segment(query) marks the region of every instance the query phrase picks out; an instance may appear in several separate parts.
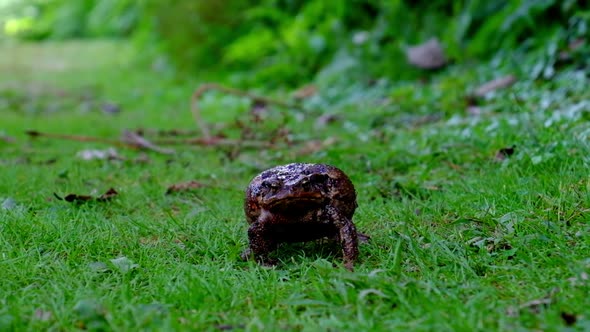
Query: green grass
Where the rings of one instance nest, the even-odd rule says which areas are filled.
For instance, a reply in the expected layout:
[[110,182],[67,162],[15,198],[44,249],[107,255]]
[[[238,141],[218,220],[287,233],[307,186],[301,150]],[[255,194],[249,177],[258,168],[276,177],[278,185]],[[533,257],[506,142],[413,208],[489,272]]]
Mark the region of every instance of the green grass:
[[[590,216],[589,138],[587,78],[574,71],[563,71],[550,81],[520,80],[513,88],[500,91],[483,103],[480,116],[466,113],[465,94],[501,72],[486,65],[452,68],[422,85],[408,83],[355,89],[361,91],[336,106],[316,99],[315,111],[303,119],[287,114],[287,125],[295,141],[336,138],[336,142],[307,154],[299,143],[266,150],[239,148],[237,158],[227,158],[233,148],[176,146],[174,157],[148,152],[149,163],[133,162],[140,152],[118,148],[125,161],[85,161],[75,156],[80,150],[107,148],[104,144],[26,138],[24,130],[118,138],[124,128],[195,129],[187,104],[196,82],[177,82],[156,71],[131,64],[127,46],[108,42],[86,43],[3,46],[0,83],[0,132],[16,139],[12,142],[0,141],[0,228],[0,330],[75,330],[80,328],[118,330],[197,330],[390,331],[585,330],[590,329]],[[359,205],[354,221],[360,230],[372,236],[370,243],[361,245],[360,261],[353,273],[343,269],[339,252],[320,244],[290,245],[279,250],[280,265],[271,269],[240,261],[239,254],[247,245],[246,224],[242,209],[244,191],[250,179],[263,169],[293,160],[334,164],[349,174],[357,188]],[[245,118],[245,101],[212,93],[204,102],[206,118],[229,123],[236,117]],[[112,201],[77,205],[58,200],[52,194],[101,194],[112,186],[121,193]],[[206,185],[196,191],[164,195],[168,185],[193,179]],[[318,130],[313,119],[320,111],[339,115],[339,120]],[[105,115],[96,108],[103,100],[121,104],[121,114]],[[515,153],[503,161],[495,160],[497,150],[515,145]],[[250,125],[261,140],[268,139],[268,123]],[[575,315],[575,323],[566,323],[567,315]]]

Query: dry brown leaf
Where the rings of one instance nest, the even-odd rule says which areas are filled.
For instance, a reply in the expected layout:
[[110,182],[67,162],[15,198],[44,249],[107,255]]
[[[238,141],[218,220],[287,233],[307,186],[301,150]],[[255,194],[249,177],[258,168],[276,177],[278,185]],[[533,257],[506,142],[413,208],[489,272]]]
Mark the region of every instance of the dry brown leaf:
[[179,192],[192,190],[200,188],[205,187],[205,185],[199,182],[194,180],[191,180],[186,182],[174,184],[172,185],[167,188],[166,194],[169,194]]
[[297,90],[293,92],[293,97],[296,99],[306,99],[311,97],[317,94],[318,90],[316,86],[311,84],[302,87]]
[[315,124],[315,128],[320,128],[324,127],[329,124],[338,121],[341,117],[335,114],[324,114],[322,115],[316,119]]
[[474,96],[479,97],[483,97],[489,93],[496,90],[509,87],[514,84],[517,80],[514,75],[508,75],[490,81],[478,87],[474,92]]
[[560,315],[566,326],[571,326],[575,324],[577,320],[577,315],[575,314],[565,312],[561,312],[561,314]]
[[442,46],[437,38],[433,38],[422,44],[406,48],[406,56],[409,63],[421,69],[437,69],[445,66],[447,62]]
[[508,147],[499,149],[495,156],[495,160],[500,161],[502,161],[513,155],[515,151],[516,146],[514,144],[512,147]]
[[114,188],[110,188],[109,190],[97,198],[97,201],[102,201],[100,202],[107,201],[118,195],[118,193]]
[[69,194],[64,197],[63,198],[56,193],[52,194],[59,200],[64,200],[71,203],[79,203],[77,204],[84,203],[90,201],[95,200],[99,202],[104,202],[109,200],[118,195],[118,193],[115,189],[111,188],[106,192],[97,198],[89,195]]
[[62,198],[57,193],[53,193],[55,197],[60,200],[64,200],[71,203],[80,203],[88,201],[92,199],[94,197],[87,195],[69,194]]

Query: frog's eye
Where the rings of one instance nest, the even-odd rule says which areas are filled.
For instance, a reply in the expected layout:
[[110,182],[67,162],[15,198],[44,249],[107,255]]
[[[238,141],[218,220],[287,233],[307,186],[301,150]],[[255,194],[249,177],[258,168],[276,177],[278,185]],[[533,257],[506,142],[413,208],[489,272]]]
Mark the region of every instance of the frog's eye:
[[326,181],[329,177],[327,174],[312,174],[309,178],[312,183],[322,183]]
[[305,190],[309,190],[311,186],[311,183],[309,177],[304,177],[299,181],[298,185]]
[[272,181],[266,181],[266,180],[261,183],[261,186],[266,189],[276,189],[280,187],[279,183]]

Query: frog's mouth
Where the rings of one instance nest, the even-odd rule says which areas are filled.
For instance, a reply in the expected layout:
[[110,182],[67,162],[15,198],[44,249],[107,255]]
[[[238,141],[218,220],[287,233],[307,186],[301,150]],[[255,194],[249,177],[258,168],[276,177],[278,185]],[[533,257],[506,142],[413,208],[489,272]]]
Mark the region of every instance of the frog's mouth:
[[283,197],[274,197],[266,202],[265,206],[266,205],[269,210],[280,211],[297,211],[304,212],[310,209],[318,207],[325,204],[325,199],[321,193],[306,193],[304,194],[299,194],[294,197],[289,196]]

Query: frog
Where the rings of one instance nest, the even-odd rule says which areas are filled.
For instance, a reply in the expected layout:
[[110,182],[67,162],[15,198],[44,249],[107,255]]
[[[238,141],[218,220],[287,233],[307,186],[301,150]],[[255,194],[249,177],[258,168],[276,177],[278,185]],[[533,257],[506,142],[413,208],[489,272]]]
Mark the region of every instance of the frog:
[[352,219],[357,206],[356,191],[350,178],[339,168],[325,164],[303,163],[291,163],[267,169],[253,178],[247,188],[244,206],[245,215],[249,226],[248,231],[249,247],[242,254],[243,259],[254,257],[259,264],[266,266],[274,266],[278,262],[268,257],[282,243],[305,242],[327,238],[335,240],[341,245],[344,267],[351,271],[359,256],[358,242],[370,239],[367,235],[358,232]]

